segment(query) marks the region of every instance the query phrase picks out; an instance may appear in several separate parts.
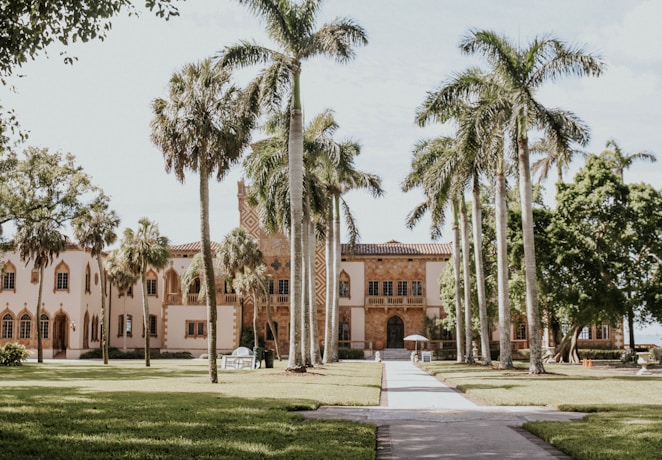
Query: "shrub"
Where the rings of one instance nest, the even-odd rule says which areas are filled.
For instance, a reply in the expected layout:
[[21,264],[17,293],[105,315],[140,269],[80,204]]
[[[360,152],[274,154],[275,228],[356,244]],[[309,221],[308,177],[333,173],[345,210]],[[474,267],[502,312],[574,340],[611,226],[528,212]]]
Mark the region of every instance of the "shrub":
[[446,349],[436,349],[434,352],[435,359],[444,360],[456,360],[457,358],[457,353],[456,349],[444,348]]
[[339,349],[338,352],[338,358],[341,359],[365,359],[364,350],[358,349]]
[[0,365],[5,366],[19,366],[29,357],[30,353],[23,344],[16,343],[8,343],[1,347],[0,348]]
[[618,360],[622,359],[623,350],[592,349],[587,349],[585,350],[580,350],[579,353],[581,357],[593,360]]
[[[115,347],[109,347],[109,359],[144,359],[144,350],[136,350],[124,352]],[[156,351],[152,350],[150,357],[153,359],[191,359],[193,358],[190,352],[186,351],[182,352],[167,352],[159,353]],[[100,347],[81,354],[80,359],[102,359],[102,351]]]

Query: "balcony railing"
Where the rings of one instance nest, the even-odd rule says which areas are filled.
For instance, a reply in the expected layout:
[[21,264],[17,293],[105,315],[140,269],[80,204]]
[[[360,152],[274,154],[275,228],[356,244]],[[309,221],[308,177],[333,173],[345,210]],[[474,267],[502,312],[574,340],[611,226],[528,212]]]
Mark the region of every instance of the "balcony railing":
[[[228,294],[217,291],[217,303],[229,305],[236,304],[238,301],[238,295],[235,293],[230,293]],[[166,295],[166,302],[170,305],[182,305],[182,293],[171,293]],[[196,293],[189,293],[187,297],[188,305],[206,305],[206,300],[204,297],[199,299],[199,295]]]
[[365,300],[365,305],[370,306],[426,306],[426,299],[422,296],[368,296]]
[[272,294],[270,300],[272,305],[282,305],[284,304],[289,305],[290,302],[288,294]]

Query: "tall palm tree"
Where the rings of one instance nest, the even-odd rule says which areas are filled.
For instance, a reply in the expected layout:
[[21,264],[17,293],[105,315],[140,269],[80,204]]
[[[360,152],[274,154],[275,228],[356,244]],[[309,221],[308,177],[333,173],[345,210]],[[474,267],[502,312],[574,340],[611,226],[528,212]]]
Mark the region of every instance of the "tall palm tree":
[[[39,282],[37,303],[35,315],[37,324],[40,324],[43,286],[44,268],[66,248],[67,240],[66,236],[61,233],[61,225],[51,219],[43,219],[41,220],[27,220],[18,222],[15,242],[19,256],[27,265],[32,259],[34,269],[39,271]],[[41,327],[37,327],[37,344],[38,362],[43,364],[43,344]]]
[[629,168],[636,160],[644,160],[652,162],[656,162],[657,160],[655,154],[645,151],[629,153],[625,153],[614,139],[611,139],[606,142],[606,150],[602,152],[601,156],[606,160],[616,175],[620,177],[622,182],[624,179],[624,170]]
[[115,285],[118,291],[119,295],[123,296],[123,324],[122,328],[123,334],[123,351],[127,352],[127,333],[128,319],[126,311],[126,299],[129,289],[138,281],[138,274],[131,270],[123,254],[120,250],[116,249],[111,251],[105,262],[105,271],[111,283]]
[[218,383],[216,351],[216,332],[217,314],[216,293],[209,225],[209,177],[215,173],[217,180],[221,181],[233,164],[237,163],[250,140],[250,134],[254,124],[256,111],[242,91],[230,83],[230,71],[215,68],[209,58],[197,64],[190,64],[172,76],[169,86],[169,100],[155,99],[152,103],[154,118],[151,123],[153,142],[162,150],[168,172],[173,171],[179,181],[184,182],[186,169],[199,173],[200,222],[204,275],[208,287],[207,294],[209,376],[211,383]]
[[462,39],[459,49],[468,54],[479,54],[486,58],[495,76],[504,87],[511,103],[511,110],[509,122],[509,136],[512,143],[517,146],[520,194],[522,205],[522,221],[524,248],[527,316],[530,351],[529,373],[538,374],[546,372],[542,362],[540,329],[540,317],[537,294],[537,281],[533,229],[532,196],[528,134],[531,129],[539,129],[562,149],[572,141],[585,146],[589,140],[588,129],[572,112],[545,107],[536,97],[537,90],[547,81],[554,81],[568,75],[589,76],[602,74],[604,63],[598,58],[578,47],[570,46],[558,39],[550,37],[535,38],[525,50],[513,44],[507,38],[491,31],[473,30]]
[[114,243],[117,239],[116,229],[119,224],[120,220],[116,213],[108,208],[107,200],[102,198],[83,210],[72,222],[75,237],[83,249],[89,250],[92,256],[96,258],[98,267],[101,284],[100,294],[101,298],[102,355],[104,364],[108,364],[108,327],[106,315],[105,274],[102,259],[102,252],[105,247]]
[[[655,154],[645,151],[630,153],[624,153],[622,149],[614,139],[611,139],[606,142],[606,149],[600,155],[612,169],[616,175],[620,178],[622,183],[624,180],[624,170],[629,168],[636,160],[646,160],[652,162],[657,162]],[[634,351],[635,345],[634,325],[635,317],[635,313],[630,304],[627,313],[627,320],[628,324],[630,349]]]
[[143,315],[143,321],[145,341],[145,366],[150,367],[150,322],[147,283],[147,268],[152,267],[159,270],[166,266],[170,258],[169,239],[160,234],[157,224],[146,218],[141,218],[138,223],[138,228],[134,230],[130,228],[125,229],[121,243],[120,250],[127,262],[130,271],[140,275],[142,291]]
[[223,67],[243,67],[258,64],[269,64],[255,80],[266,106],[279,109],[283,100],[289,100],[290,110],[289,146],[289,166],[291,238],[290,256],[292,290],[290,310],[291,321],[288,369],[292,371],[305,371],[301,350],[302,272],[303,175],[303,126],[300,84],[302,62],[318,55],[330,57],[339,62],[347,62],[355,56],[353,45],[363,45],[367,43],[365,31],[350,19],[338,19],[315,29],[317,15],[323,0],[309,0],[302,2],[287,0],[238,0],[264,20],[267,33],[280,49],[274,50],[246,41],[226,48],[219,56],[219,61]]
[[[413,228],[426,213],[430,213],[431,221],[430,233],[433,240],[442,237],[441,230],[446,218],[446,210],[450,202],[452,215],[453,249],[453,263],[455,282],[456,344],[457,350],[457,362],[463,362],[470,356],[471,350],[470,340],[466,343],[466,327],[463,316],[462,300],[461,259],[462,251],[460,243],[460,204],[465,185],[464,180],[460,180],[456,172],[457,166],[461,159],[456,150],[455,140],[450,137],[441,137],[436,139],[421,141],[414,147],[411,170],[405,178],[402,184],[402,191],[407,192],[416,188],[422,188],[424,195],[424,201],[418,204],[407,216],[406,224],[408,228]],[[469,279],[465,270],[464,275],[464,283],[468,285]],[[471,305],[464,305],[465,312]]]

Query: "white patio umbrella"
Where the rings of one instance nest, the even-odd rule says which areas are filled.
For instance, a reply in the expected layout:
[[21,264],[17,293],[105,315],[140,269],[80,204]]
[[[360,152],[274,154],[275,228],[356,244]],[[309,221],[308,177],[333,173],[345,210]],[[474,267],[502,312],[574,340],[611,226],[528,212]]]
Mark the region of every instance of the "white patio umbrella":
[[421,335],[417,334],[413,334],[408,336],[403,339],[405,341],[415,341],[415,350],[417,354],[417,345],[418,341],[425,342],[423,341],[428,341],[429,339]]

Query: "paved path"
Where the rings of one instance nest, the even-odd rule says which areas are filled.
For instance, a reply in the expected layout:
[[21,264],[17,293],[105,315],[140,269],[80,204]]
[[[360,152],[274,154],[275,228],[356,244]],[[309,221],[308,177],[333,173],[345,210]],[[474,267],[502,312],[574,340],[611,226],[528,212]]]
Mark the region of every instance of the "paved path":
[[378,428],[378,442],[377,459],[451,458],[554,459],[570,458],[519,427],[524,423],[536,420],[553,420],[566,421],[580,419],[584,414],[557,411],[542,407],[516,406],[479,406],[408,361],[384,361],[384,373],[381,405],[377,407],[354,407],[324,406],[315,411],[304,413],[306,417],[328,419],[347,419],[376,424]]

